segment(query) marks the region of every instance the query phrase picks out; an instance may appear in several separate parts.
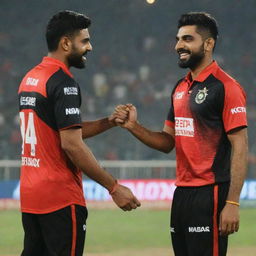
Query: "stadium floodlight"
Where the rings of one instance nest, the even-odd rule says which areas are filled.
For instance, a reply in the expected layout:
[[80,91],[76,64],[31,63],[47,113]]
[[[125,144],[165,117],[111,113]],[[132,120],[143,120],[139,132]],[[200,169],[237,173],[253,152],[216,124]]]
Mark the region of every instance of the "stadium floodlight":
[[154,4],[155,2],[155,0],[147,0],[145,1],[149,4]]

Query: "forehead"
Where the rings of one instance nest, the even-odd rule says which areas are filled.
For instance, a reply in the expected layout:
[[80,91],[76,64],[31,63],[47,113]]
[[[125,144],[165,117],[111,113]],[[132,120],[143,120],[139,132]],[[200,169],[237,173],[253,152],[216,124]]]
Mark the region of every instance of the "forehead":
[[197,26],[195,25],[186,25],[188,26],[183,26],[179,28],[177,35],[178,38],[179,36],[179,38],[185,35],[190,35],[195,37],[200,36],[201,36],[197,31]]
[[88,29],[81,29],[76,35],[77,38],[80,39],[89,39],[90,37]]

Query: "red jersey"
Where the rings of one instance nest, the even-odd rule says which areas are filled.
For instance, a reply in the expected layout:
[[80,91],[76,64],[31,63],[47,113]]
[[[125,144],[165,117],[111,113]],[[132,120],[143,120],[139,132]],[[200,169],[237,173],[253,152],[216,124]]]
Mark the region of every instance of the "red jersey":
[[68,128],[73,126],[77,127],[81,127],[81,119],[80,112],[81,98],[79,85],[75,81],[64,63],[49,57],[44,57],[42,62],[26,74],[21,83],[19,89],[20,124],[22,139],[22,160],[21,169],[20,188],[21,208],[22,212],[33,213],[48,213],[65,207],[72,204],[85,205],[82,186],[82,172],[74,166],[62,149],[59,134],[59,130]]
[[215,61],[203,70],[195,80],[191,81],[191,77],[190,73],[183,79],[178,82],[172,93],[172,101],[168,116],[165,124],[171,127],[175,128],[175,142],[177,165],[176,171],[177,175],[176,186],[200,186],[222,182],[226,182],[230,180],[230,168],[231,146],[226,133],[235,128],[247,126],[246,113],[246,98],[245,93],[239,84],[219,67]]

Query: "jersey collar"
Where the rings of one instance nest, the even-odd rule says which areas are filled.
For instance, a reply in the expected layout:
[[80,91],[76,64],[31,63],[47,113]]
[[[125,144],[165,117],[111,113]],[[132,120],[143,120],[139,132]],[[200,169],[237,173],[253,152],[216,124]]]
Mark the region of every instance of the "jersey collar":
[[54,58],[47,56],[45,56],[42,61],[42,63],[46,63],[45,64],[58,66],[66,73],[71,77],[73,78],[73,75],[72,74],[64,63]]
[[200,72],[196,78],[192,81],[191,80],[191,72],[189,72],[185,78],[186,81],[190,83],[192,83],[194,81],[202,82],[206,80],[209,76],[211,74],[215,73],[216,71],[219,67],[216,61],[214,61],[209,65],[208,65],[205,69]]

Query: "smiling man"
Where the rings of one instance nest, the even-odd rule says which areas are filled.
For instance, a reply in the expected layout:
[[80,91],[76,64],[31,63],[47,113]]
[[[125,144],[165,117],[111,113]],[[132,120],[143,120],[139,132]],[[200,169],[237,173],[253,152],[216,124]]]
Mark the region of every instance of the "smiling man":
[[[168,153],[175,147],[176,151],[177,166],[176,170],[177,178],[176,183],[177,187],[174,194],[171,217],[171,232],[173,248],[176,256],[226,256],[228,235],[238,231],[239,227],[239,197],[246,174],[247,164],[247,128],[245,101],[245,94],[239,83],[223,71],[213,59],[213,52],[218,38],[218,28],[215,19],[207,13],[196,12],[182,15],[179,20],[178,25],[177,42],[175,48],[179,57],[178,63],[181,68],[189,68],[190,72],[185,77],[178,81],[172,92],[169,113],[162,132],[153,132],[138,123],[137,118],[136,108],[130,104],[118,106],[116,110],[116,121],[121,126],[129,130],[132,134],[149,147]],[[128,119],[123,123],[129,112]]]
[[22,152],[21,183],[20,187],[22,220],[25,235],[22,256],[43,256],[48,255],[69,256],[82,256],[86,231],[87,210],[83,193],[82,182],[82,172],[106,188],[117,205],[125,211],[135,209],[141,205],[128,188],[118,184],[116,180],[107,172],[99,166],[93,155],[82,139],[96,135],[114,126],[113,116],[96,121],[82,122],[80,112],[81,101],[80,88],[70,72],[69,67],[84,68],[86,60],[85,55],[92,50],[88,28],[91,22],[89,18],[81,14],[70,11],[61,11],[52,17],[48,24],[46,32],[47,45],[49,51],[48,56],[43,58],[42,62],[27,73],[20,84],[19,94],[20,121],[22,140]]

